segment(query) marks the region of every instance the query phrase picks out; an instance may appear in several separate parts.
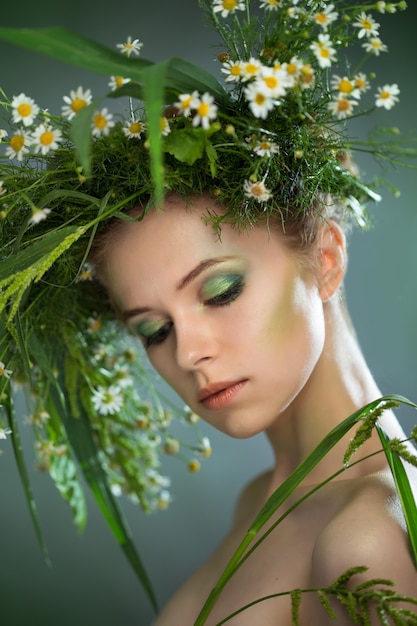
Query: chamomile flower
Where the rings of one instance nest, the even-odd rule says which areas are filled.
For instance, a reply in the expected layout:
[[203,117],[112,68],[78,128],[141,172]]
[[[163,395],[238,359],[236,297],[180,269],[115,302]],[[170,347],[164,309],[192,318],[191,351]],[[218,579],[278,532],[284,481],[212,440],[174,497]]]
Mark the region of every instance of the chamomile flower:
[[171,494],[170,494],[168,490],[161,490],[157,498],[156,503],[156,508],[160,510],[163,510],[167,508],[172,500]]
[[244,91],[245,97],[254,116],[258,118],[266,119],[270,110],[274,109],[274,103],[273,99],[267,96],[262,86],[256,81],[248,86]]
[[201,441],[199,442],[198,451],[200,455],[206,458],[210,457],[212,453],[212,450],[209,438],[207,437],[203,437]]
[[160,129],[161,133],[163,136],[167,136],[171,132],[171,128],[169,122],[169,120],[164,116],[163,115],[160,119]]
[[35,225],[46,219],[49,214],[50,214],[51,210],[48,208],[35,208],[32,210],[32,214],[29,220],[29,225]]
[[109,113],[107,108],[102,108],[101,110],[97,110],[93,116],[92,125],[92,135],[97,137],[101,136],[105,136],[109,133],[111,128],[114,127],[115,123],[113,120],[113,114]]
[[287,72],[287,76],[293,79],[294,83],[298,80],[303,63],[297,56],[293,56],[288,63],[283,64],[283,66]]
[[188,470],[192,473],[198,472],[201,468],[201,466],[200,462],[196,459],[193,459],[188,462]]
[[227,75],[224,82],[237,82],[241,80],[243,73],[243,67],[241,61],[230,61],[223,63],[222,69],[221,67],[221,72]]
[[4,186],[4,181],[0,180],[0,196],[6,193],[7,190],[6,189]]
[[123,405],[123,397],[120,388],[114,385],[110,385],[109,387],[98,386],[93,392],[91,398],[92,403],[95,410],[98,413],[102,415],[111,415],[120,411]]
[[15,134],[11,136],[8,146],[5,153],[10,159],[16,158],[20,161],[22,161],[24,154],[29,153],[29,147],[28,147],[31,143],[31,137],[29,133],[23,130],[18,130]]
[[125,78],[121,76],[115,75],[111,76],[108,85],[111,89],[113,91],[121,87],[125,84],[129,83],[132,80],[129,78]]
[[7,369],[4,363],[5,362],[0,361],[0,377],[3,376],[8,379],[9,379],[12,373],[12,370]]
[[125,364],[122,365],[117,362],[113,370],[113,381],[120,389],[125,388],[133,385],[133,380],[129,366]]
[[269,157],[279,152],[279,146],[275,143],[269,141],[266,137],[262,137],[259,142],[255,145],[253,149],[255,153],[259,156],[265,156]]
[[242,0],[214,0],[213,7],[213,13],[221,12],[221,16],[225,18],[226,17],[233,13],[237,10],[245,10],[245,2]]
[[282,68],[276,69],[264,66],[261,69],[260,75],[257,79],[256,83],[260,89],[264,89],[267,96],[273,98],[277,98],[285,96],[288,87],[293,85],[294,80],[288,76],[286,70]]
[[47,154],[51,150],[55,150],[58,146],[62,138],[62,134],[61,130],[53,128],[46,124],[42,124],[37,127],[33,133],[32,138],[35,153],[42,153],[43,155]]
[[269,200],[272,196],[271,191],[267,189],[263,181],[256,181],[246,180],[244,183],[244,190],[246,197],[255,199],[259,202],[265,202]]
[[140,42],[139,39],[134,39],[132,42],[132,37],[128,35],[126,42],[116,45],[116,47],[120,49],[122,54],[126,54],[127,58],[132,54],[140,55],[140,51],[144,44]]
[[341,77],[335,74],[331,80],[331,88],[338,91],[342,95],[346,97],[352,97],[358,99],[360,96],[360,91],[357,87],[354,80],[350,80],[347,76]]
[[201,125],[203,128],[208,129],[210,124],[210,121],[216,119],[218,107],[214,102],[214,97],[206,91],[201,97],[196,97],[195,105],[195,109],[196,113],[191,124],[195,126]]
[[358,73],[354,78],[354,82],[355,86],[359,91],[359,92],[363,93],[369,90],[370,86],[369,81],[365,74],[361,73]]
[[10,428],[6,427],[0,427],[0,439],[7,439],[7,436],[11,434],[12,432],[12,430]]
[[256,77],[260,72],[262,66],[261,62],[257,59],[252,57],[247,61],[242,62],[242,81],[248,81]]
[[136,118],[125,121],[123,129],[125,136],[132,139],[135,138],[139,139],[146,128],[146,124]]
[[317,13],[313,15],[313,19],[318,25],[322,27],[324,31],[327,31],[328,26],[338,18],[338,13],[334,11],[334,4],[330,4]]
[[188,117],[190,114],[192,109],[195,109],[197,104],[199,95],[197,91],[195,91],[191,94],[188,93],[179,95],[179,100],[173,105],[178,108],[183,116]]
[[329,110],[339,119],[344,119],[352,115],[354,107],[358,105],[358,103],[356,100],[352,100],[348,98],[342,94],[338,94],[328,105]]
[[300,68],[299,72],[298,81],[302,89],[306,89],[312,87],[315,82],[315,71],[310,63],[303,63]]
[[2,139],[6,138],[8,136],[8,132],[6,130],[2,129],[0,129],[0,141],[1,143]]
[[366,51],[374,54],[378,57],[381,52],[386,52],[388,49],[387,45],[383,43],[379,37],[370,37],[361,45]]
[[398,96],[400,92],[397,84],[387,85],[389,84],[379,87],[376,96],[376,101],[375,103],[377,107],[382,107],[388,110],[392,108],[399,100]]
[[36,116],[39,112],[39,107],[32,98],[28,97],[22,92],[19,96],[15,96],[12,100],[11,104],[13,121],[16,123],[22,122],[24,126],[28,126],[32,125]]
[[260,4],[260,8],[262,8],[271,11],[276,10],[279,8],[280,4],[280,0],[261,0]]
[[379,26],[380,26],[373,18],[370,14],[366,14],[363,10],[357,19],[352,25],[359,29],[358,36],[359,39],[366,37],[374,37],[378,36]]
[[318,41],[312,43],[310,47],[316,57],[321,68],[326,68],[331,66],[332,62],[336,61],[335,50],[332,46],[332,43],[329,35],[325,34],[320,34],[318,37]]
[[63,99],[66,104],[62,106],[61,110],[62,116],[70,120],[74,118],[76,114],[92,102],[92,95],[90,89],[85,90],[80,86],[75,90],[71,90],[69,96],[63,96]]

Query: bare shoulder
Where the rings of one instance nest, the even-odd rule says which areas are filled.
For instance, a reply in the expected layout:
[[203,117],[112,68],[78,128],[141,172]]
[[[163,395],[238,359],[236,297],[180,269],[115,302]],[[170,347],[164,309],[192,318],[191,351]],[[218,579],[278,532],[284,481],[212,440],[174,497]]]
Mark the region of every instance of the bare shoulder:
[[417,571],[410,552],[409,542],[400,504],[389,473],[382,472],[358,481],[344,505],[328,522],[317,537],[313,551],[312,566],[312,582],[320,586],[328,585],[349,568],[360,566],[367,566],[367,571],[352,578],[352,584],[358,584],[364,581],[377,578],[391,580],[395,583],[397,591],[403,594],[415,596],[417,592]]
[[272,471],[268,470],[255,477],[247,483],[241,492],[237,500],[232,522],[232,527],[235,527],[247,521],[251,521],[259,511],[271,478]]

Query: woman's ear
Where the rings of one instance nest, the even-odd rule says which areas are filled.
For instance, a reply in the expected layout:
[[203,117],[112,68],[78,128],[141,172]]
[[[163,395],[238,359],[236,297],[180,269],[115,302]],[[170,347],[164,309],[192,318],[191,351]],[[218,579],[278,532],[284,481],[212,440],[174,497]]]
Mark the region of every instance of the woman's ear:
[[347,261],[345,236],[339,225],[330,220],[324,224],[321,230],[318,243],[319,281],[319,290],[322,301],[325,302],[331,298],[336,293],[342,282],[345,274]]

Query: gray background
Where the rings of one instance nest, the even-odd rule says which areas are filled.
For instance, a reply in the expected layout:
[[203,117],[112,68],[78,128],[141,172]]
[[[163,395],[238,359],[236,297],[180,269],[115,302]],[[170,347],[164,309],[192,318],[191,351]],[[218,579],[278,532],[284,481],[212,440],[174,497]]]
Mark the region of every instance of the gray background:
[[[55,626],[98,624],[102,626],[146,626],[152,617],[152,611],[144,594],[91,499],[89,503],[89,519],[85,533],[79,536],[63,503],[46,476],[31,470],[31,478],[38,503],[39,514],[53,564],[49,569],[42,560],[18,479],[10,443],[2,441],[0,463],[0,607],[2,626],[20,626],[27,623]],[[362,347],[383,393],[400,393],[416,401],[417,335],[415,328],[417,308],[416,282],[417,252],[416,170],[403,169],[389,172],[390,181],[402,190],[402,196],[395,200],[387,190],[382,203],[374,210],[376,227],[368,233],[354,232],[350,239],[350,262],[346,283],[347,299]],[[175,500],[168,510],[148,517],[127,501],[124,506],[137,544],[162,604],[180,583],[211,551],[227,528],[236,492],[252,476],[268,466],[272,457],[263,436],[247,441],[230,440],[205,426],[214,448],[212,457],[197,476],[188,474],[181,463],[173,459],[167,460],[167,471],[172,475]],[[213,38],[205,29],[195,0],[119,1],[110,5],[96,0],[73,0],[69,2],[19,0],[1,7],[1,24],[5,26],[66,26],[111,46],[124,40],[128,34],[145,41],[142,57],[158,60],[174,55],[187,57],[201,63],[214,72],[216,51],[206,52]],[[0,43],[0,83],[10,95],[23,91],[52,112],[60,109],[62,95],[81,84],[99,94],[106,88],[107,77],[97,77]],[[414,2],[406,13],[381,17],[383,38],[391,52],[372,63],[377,72],[378,84],[398,82],[401,88],[401,102],[386,119],[390,125],[398,124],[405,135],[416,136],[415,105],[417,98],[417,84],[415,80],[417,7]],[[417,421],[411,411],[402,410],[399,414],[407,430]],[[33,462],[30,456],[31,436],[28,428],[22,427],[30,469]],[[372,176],[374,165],[364,159],[361,163],[366,175]]]

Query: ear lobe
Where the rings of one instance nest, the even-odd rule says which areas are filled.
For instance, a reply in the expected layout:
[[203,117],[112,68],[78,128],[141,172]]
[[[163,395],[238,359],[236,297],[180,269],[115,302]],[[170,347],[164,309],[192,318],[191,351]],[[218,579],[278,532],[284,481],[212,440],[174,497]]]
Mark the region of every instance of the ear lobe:
[[342,282],[345,274],[347,261],[345,236],[341,229],[335,222],[329,221],[323,227],[320,234],[319,243],[319,265],[320,269],[319,284],[319,291],[322,301],[325,302],[331,298],[336,293]]

